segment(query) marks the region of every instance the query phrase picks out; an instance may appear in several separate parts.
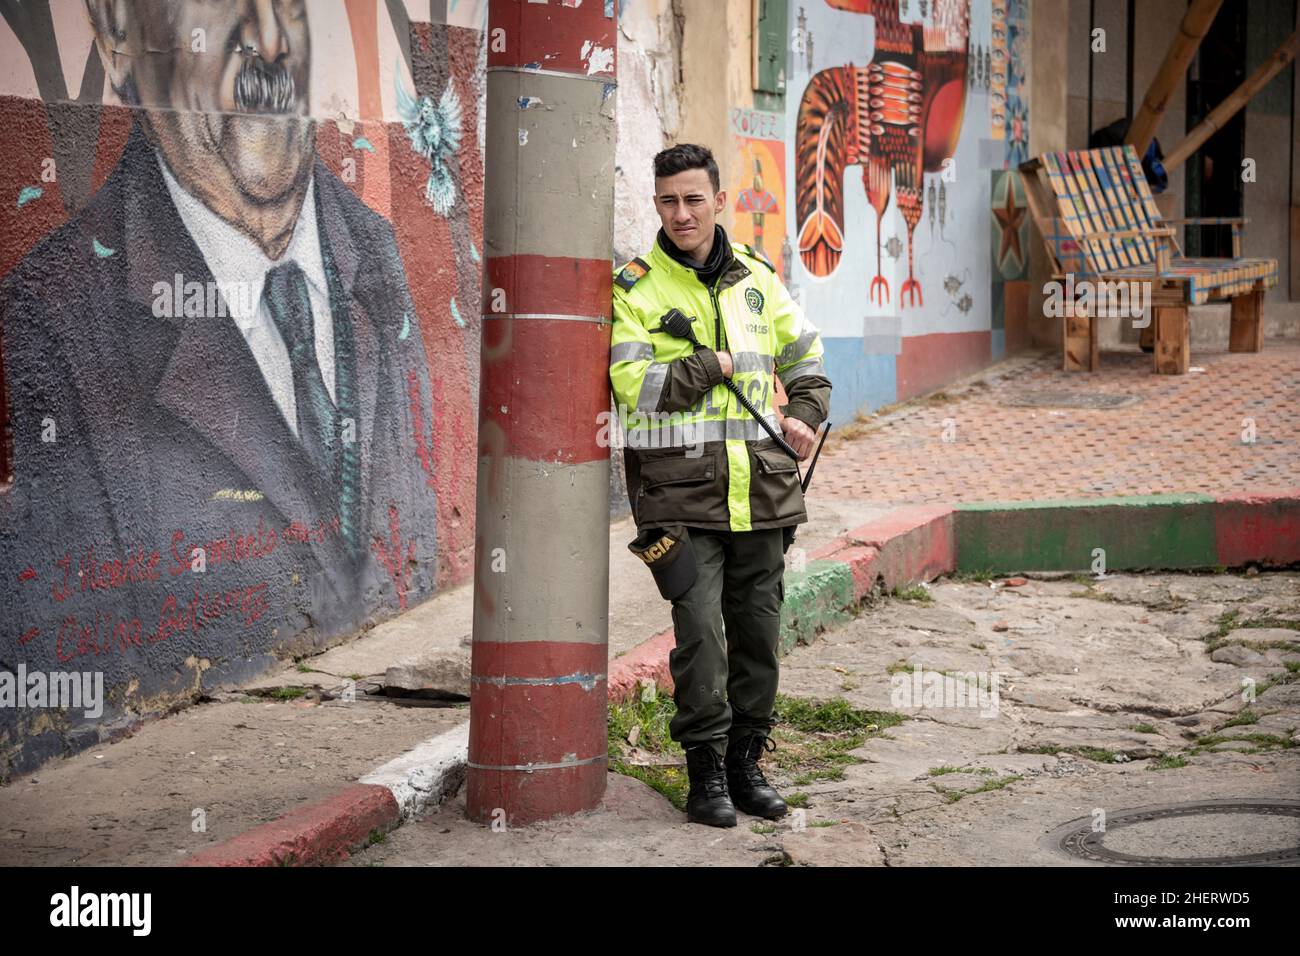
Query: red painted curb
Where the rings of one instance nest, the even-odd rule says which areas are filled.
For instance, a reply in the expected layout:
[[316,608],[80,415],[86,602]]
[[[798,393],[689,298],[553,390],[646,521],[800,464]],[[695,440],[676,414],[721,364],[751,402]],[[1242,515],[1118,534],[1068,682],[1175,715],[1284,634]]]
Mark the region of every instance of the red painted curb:
[[848,562],[854,577],[855,595],[859,599],[869,593],[877,577],[883,578],[886,590],[917,581],[928,581],[956,569],[956,549],[952,509],[942,505],[914,505],[900,508],[854,529],[815,551],[810,558]]
[[1226,567],[1240,567],[1254,563],[1267,567],[1284,567],[1300,562],[1300,488],[1276,492],[1217,497],[1214,509],[1215,534],[1218,563]]
[[607,673],[608,698],[611,704],[625,702],[635,695],[637,684],[647,685],[653,681],[657,687],[671,693],[674,687],[668,664],[668,654],[676,646],[674,630],[669,629],[639,644],[631,650],[610,662]]
[[343,860],[375,830],[386,831],[400,822],[401,814],[397,803],[388,787],[368,784],[355,784],[322,800],[293,810],[281,817],[187,858],[179,866],[237,867],[325,865]]

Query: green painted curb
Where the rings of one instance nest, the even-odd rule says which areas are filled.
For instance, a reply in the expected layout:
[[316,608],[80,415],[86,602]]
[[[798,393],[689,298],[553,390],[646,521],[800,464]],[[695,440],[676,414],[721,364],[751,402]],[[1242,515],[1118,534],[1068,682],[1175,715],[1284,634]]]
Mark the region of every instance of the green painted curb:
[[1175,569],[1214,567],[1218,561],[1214,515],[1215,499],[1208,495],[1186,494],[1117,498],[966,504],[954,508],[958,571],[1002,573],[1019,570],[1090,571],[1103,550],[1105,570]]
[[784,601],[782,607],[779,653],[785,655],[800,642],[810,644],[818,631],[850,620],[853,616],[851,610],[856,606],[852,575],[849,565],[843,562],[816,560],[808,562],[807,570],[800,572],[786,572]]

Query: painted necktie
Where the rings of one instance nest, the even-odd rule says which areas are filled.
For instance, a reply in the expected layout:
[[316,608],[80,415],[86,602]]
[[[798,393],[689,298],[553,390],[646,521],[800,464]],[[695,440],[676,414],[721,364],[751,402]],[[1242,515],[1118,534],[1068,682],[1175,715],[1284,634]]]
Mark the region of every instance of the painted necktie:
[[294,261],[273,268],[267,275],[264,296],[271,316],[285,343],[290,359],[296,406],[297,429],[299,440],[314,464],[320,477],[328,483],[333,484],[336,445],[335,436],[336,409],[325,386],[316,351],[311,302],[304,273]]

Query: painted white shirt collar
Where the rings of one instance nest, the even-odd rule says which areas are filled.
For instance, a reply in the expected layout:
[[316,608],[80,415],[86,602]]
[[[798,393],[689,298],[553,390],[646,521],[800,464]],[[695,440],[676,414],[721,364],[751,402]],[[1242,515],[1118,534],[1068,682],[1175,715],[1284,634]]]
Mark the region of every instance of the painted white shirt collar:
[[242,333],[290,429],[296,433],[296,406],[287,349],[262,298],[266,276],[272,268],[293,260],[304,272],[312,305],[316,350],[323,378],[332,399],[336,400],[332,316],[317,221],[314,194],[314,175],[309,182],[291,241],[279,260],[270,260],[253,240],[212,211],[177,181],[160,154],[158,161],[172,201],[219,287],[242,290],[240,295],[225,296],[227,310]]

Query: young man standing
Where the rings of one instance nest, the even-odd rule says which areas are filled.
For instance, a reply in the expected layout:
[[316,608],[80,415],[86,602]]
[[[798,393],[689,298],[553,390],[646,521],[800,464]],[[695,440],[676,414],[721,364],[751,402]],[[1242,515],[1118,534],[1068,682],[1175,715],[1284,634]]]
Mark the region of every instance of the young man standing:
[[[825,373],[821,338],[779,280],[771,263],[751,247],[732,243],[715,220],[728,201],[710,150],[684,143],[655,155],[655,203],[663,226],[651,251],[624,266],[615,276],[610,374],[626,432],[625,459],[628,492],[640,541],[690,548],[695,575],[664,594],[672,598],[676,646],[669,656],[677,710],[669,732],[685,748],[690,784],[688,819],[713,826],[735,826],[735,809],[774,820],[788,810],[757,765],[770,740],[778,681],[778,646],[786,529],[807,520],[797,466],[723,383],[730,378],[803,460],[811,454],[816,432],[828,414],[831,384]],[[665,329],[664,317],[674,308],[688,317],[696,344]],[[776,415],[774,373],[789,401]]]

